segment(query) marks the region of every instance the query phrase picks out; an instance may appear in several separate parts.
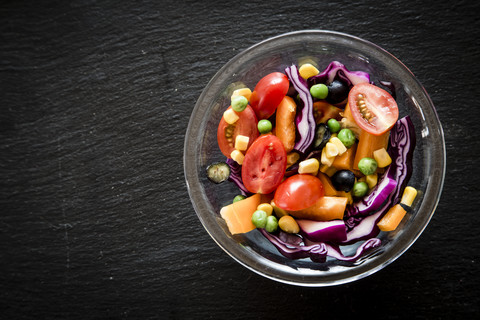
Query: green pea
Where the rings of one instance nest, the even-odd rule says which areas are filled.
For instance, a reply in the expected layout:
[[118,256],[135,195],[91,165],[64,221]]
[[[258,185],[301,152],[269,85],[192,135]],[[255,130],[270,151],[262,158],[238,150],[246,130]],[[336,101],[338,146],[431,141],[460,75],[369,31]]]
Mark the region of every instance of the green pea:
[[341,128],[340,124],[337,120],[332,118],[327,121],[327,125],[331,133],[337,133]]
[[233,202],[234,203],[238,201],[244,200],[246,197],[243,195],[238,195],[234,197]]
[[269,120],[265,119],[258,121],[258,128],[259,132],[263,134],[263,133],[267,133],[271,131],[272,129],[272,124]]
[[265,228],[267,221],[267,214],[265,211],[261,210],[256,210],[253,214],[251,219],[253,224],[258,228]]
[[362,181],[363,182],[356,182],[353,187],[352,192],[353,196],[358,198],[362,197],[366,195],[368,191],[368,187],[367,183]]
[[355,143],[356,139],[356,138],[353,132],[349,129],[342,129],[337,135],[338,139],[343,143],[346,148],[349,148]]
[[246,97],[242,96],[235,96],[231,101],[231,105],[233,110],[237,112],[241,112],[242,111],[247,107],[248,103],[248,101]]
[[313,85],[310,89],[310,92],[313,97],[319,99],[325,99],[328,95],[328,87],[324,84],[315,84],[317,85]]
[[377,163],[375,159],[367,157],[364,157],[359,161],[358,166],[359,170],[365,175],[370,175],[374,173],[376,173],[375,172],[377,168]]
[[271,215],[267,217],[267,219],[265,229],[266,231],[271,233],[276,231],[278,227],[278,221],[276,217],[272,215]]

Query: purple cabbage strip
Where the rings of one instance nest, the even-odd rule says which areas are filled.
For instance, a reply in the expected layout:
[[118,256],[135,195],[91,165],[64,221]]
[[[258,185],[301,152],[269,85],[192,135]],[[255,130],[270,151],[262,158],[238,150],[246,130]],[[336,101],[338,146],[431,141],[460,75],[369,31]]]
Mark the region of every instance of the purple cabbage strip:
[[378,211],[371,215],[366,217],[351,217],[347,219],[346,224],[349,229],[347,233],[347,238],[342,244],[350,244],[360,240],[364,240],[377,236],[380,231],[376,224],[390,208],[399,201],[403,191],[407,184],[411,176],[413,167],[412,166],[413,154],[416,143],[415,129],[409,115],[396,122],[390,133],[390,145],[388,149],[388,153],[394,160],[390,166],[384,174],[390,178],[397,181],[397,186],[390,194],[387,199]]
[[368,73],[361,71],[350,71],[341,63],[337,61],[332,61],[323,72],[319,74],[308,79],[308,87],[311,87],[312,85],[321,83],[329,85],[335,78],[339,79],[350,87],[355,85],[359,83],[370,83],[370,76]]
[[[282,255],[290,259],[298,259],[309,258],[315,262],[325,262],[327,256],[335,258],[338,260],[353,262],[365,254],[370,249],[378,247],[381,243],[380,239],[374,238],[365,242],[357,248],[356,253],[352,256],[345,256],[337,245],[320,242],[312,242],[305,239],[305,245],[301,245],[302,239],[298,236],[289,235],[288,238],[283,237],[281,232],[279,236],[269,233],[263,229],[258,229],[277,249]],[[297,237],[298,239],[293,244],[292,237]]]
[[297,222],[300,228],[300,234],[304,236],[304,238],[317,242],[340,242],[346,240],[346,226],[344,220],[321,221],[317,221],[305,219],[298,219]]
[[369,195],[354,203],[348,206],[345,214],[345,218],[349,218],[353,216],[362,215],[366,215],[375,211],[380,208],[385,201],[396,187],[398,182],[389,174],[384,174],[381,179],[378,183],[373,189]]
[[228,180],[234,182],[240,190],[242,195],[247,196],[253,195],[252,194],[252,193],[248,191],[244,185],[242,180],[241,169],[242,167],[237,162],[232,159],[228,158],[226,161],[227,165],[229,165],[231,171]]
[[313,100],[306,82],[300,75],[296,66],[292,65],[284,70],[294,88],[298,93],[300,98],[303,102],[303,107],[301,111],[297,113],[295,121],[299,137],[295,144],[294,149],[304,154],[311,145],[314,139],[316,123],[313,114]]

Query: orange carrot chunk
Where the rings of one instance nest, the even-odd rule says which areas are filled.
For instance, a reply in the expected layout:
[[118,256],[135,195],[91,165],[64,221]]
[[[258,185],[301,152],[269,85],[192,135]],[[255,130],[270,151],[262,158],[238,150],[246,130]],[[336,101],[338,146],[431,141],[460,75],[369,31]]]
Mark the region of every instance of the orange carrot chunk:
[[373,151],[383,148],[387,149],[388,145],[389,137],[389,131],[388,131],[381,135],[377,136],[374,135],[362,130],[359,138],[359,142],[357,147],[355,156],[353,164],[353,169],[359,170],[358,163],[361,159],[366,157],[373,158]]
[[338,219],[343,219],[344,214],[346,207],[348,199],[345,197],[328,196],[324,196],[319,199],[313,206],[297,211],[288,211],[289,214],[297,218],[303,219],[307,219],[319,221],[328,221]]
[[231,234],[245,233],[255,229],[255,225],[252,223],[251,218],[253,214],[256,210],[261,200],[261,194],[256,194],[247,198],[233,203],[222,208],[220,212],[221,217],[225,220]]
[[400,204],[396,204],[398,205],[393,206],[377,224],[377,225],[381,231],[391,231],[395,230],[402,220],[406,213],[406,211]]
[[317,176],[321,181],[323,185],[325,194],[323,195],[328,196],[337,196],[337,191],[332,184],[329,176],[322,172],[318,172]]
[[295,123],[296,108],[296,104],[294,100],[289,96],[285,96],[277,108],[276,113],[276,121],[275,134],[283,144],[287,153],[293,150],[295,143],[295,132],[296,128]]

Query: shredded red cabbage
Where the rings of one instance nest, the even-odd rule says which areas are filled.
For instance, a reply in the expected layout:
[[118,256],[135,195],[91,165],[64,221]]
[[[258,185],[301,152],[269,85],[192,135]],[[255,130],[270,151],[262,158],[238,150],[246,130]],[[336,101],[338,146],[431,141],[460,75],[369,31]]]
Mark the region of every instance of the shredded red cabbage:
[[234,182],[240,190],[241,194],[245,196],[249,196],[253,194],[247,190],[243,183],[241,176],[241,172],[242,166],[237,163],[237,162],[230,158],[229,157],[226,161],[227,165],[229,165],[231,171],[228,180]]
[[323,83],[328,85],[332,82],[337,78],[350,87],[355,85],[359,83],[363,83],[365,82],[370,83],[370,76],[368,73],[361,71],[350,71],[341,63],[337,61],[332,61],[323,72],[315,76],[313,76],[308,79],[308,83],[309,87],[315,84]]
[[296,90],[300,98],[303,102],[303,106],[300,112],[297,112],[296,118],[295,120],[299,138],[295,144],[294,149],[302,153],[305,153],[312,143],[314,139],[316,125],[313,113],[313,101],[306,82],[300,75],[297,66],[293,65],[285,69],[285,72],[295,90]]
[[409,115],[396,122],[390,133],[390,145],[388,149],[388,153],[394,160],[387,170],[383,175],[395,180],[397,184],[393,191],[389,194],[387,199],[381,207],[373,214],[367,217],[363,216],[360,217],[354,216],[347,217],[346,224],[349,230],[344,244],[349,244],[358,241],[378,236],[379,231],[377,224],[390,207],[398,203],[405,188],[412,174],[412,166],[413,154],[416,144],[415,129]]

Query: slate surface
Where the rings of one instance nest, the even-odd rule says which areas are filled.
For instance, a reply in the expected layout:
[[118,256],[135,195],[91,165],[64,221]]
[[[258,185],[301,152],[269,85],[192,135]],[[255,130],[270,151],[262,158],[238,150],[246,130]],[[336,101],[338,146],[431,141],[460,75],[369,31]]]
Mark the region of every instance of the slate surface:
[[[337,317],[363,315],[394,319],[470,319],[479,312],[479,172],[477,159],[480,152],[478,130],[480,85],[479,6],[476,1],[404,1],[400,3],[365,1],[349,4],[333,0],[323,2],[283,1],[280,5],[266,1],[225,3],[221,1],[177,1],[76,1],[3,1],[0,5],[0,313],[1,319],[216,319]],[[205,232],[190,203],[183,174],[183,144],[187,123],[195,101],[213,74],[237,53],[259,41],[291,30],[325,29],[351,33],[384,47],[407,65],[430,93],[444,127],[447,152],[447,172],[442,198],[428,229],[405,254],[387,268],[355,283],[329,288],[303,288],[280,284],[254,274],[228,257]]]

